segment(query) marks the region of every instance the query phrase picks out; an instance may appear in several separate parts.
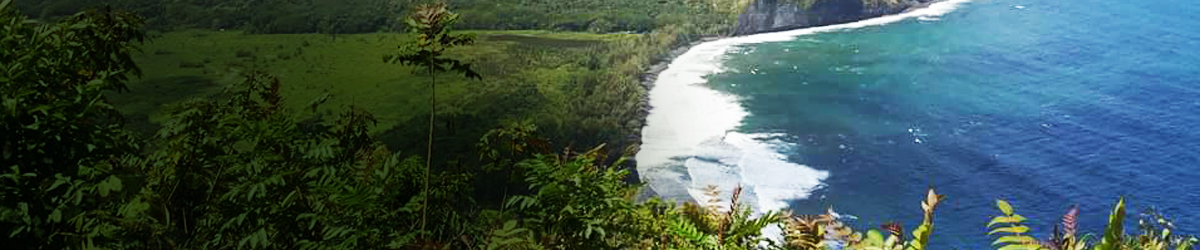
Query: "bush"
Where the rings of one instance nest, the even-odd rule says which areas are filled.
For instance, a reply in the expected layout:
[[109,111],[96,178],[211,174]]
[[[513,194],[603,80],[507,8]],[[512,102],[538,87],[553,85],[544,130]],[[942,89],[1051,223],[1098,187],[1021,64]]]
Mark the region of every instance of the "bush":
[[235,57],[238,58],[249,58],[254,57],[254,53],[248,50],[242,49],[235,52]]
[[182,61],[178,64],[180,68],[202,68],[206,65],[204,63],[196,62]]
[[4,166],[0,173],[0,228],[4,242],[18,246],[41,246],[50,249],[109,244],[139,225],[135,220],[140,207],[124,205],[122,201],[134,193],[135,173],[129,166],[137,162],[136,154],[140,146],[130,134],[122,129],[123,116],[103,98],[103,91],[126,91],[126,81],[141,72],[129,56],[146,37],[139,28],[144,20],[127,12],[91,10],[51,24],[25,22],[24,18],[11,8],[12,0],[2,0],[0,4],[0,24],[5,32],[0,44],[0,94],[4,112],[0,112],[0,145]]

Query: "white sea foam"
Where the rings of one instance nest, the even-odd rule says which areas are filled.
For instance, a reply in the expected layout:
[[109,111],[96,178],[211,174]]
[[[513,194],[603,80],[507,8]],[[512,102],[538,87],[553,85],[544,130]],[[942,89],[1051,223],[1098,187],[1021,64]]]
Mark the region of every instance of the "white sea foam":
[[912,18],[935,19],[950,12],[968,0],[946,0],[914,11],[850,23],[729,38],[699,44],[673,60],[665,71],[661,72],[649,94],[652,108],[643,131],[643,144],[636,158],[640,175],[661,197],[702,200],[710,200],[703,191],[709,185],[717,186],[725,197],[715,197],[724,200],[735,186],[742,185],[745,204],[751,204],[756,214],[769,210],[785,209],[789,200],[804,199],[828,177],[829,173],[788,161],[781,151],[790,146],[768,134],[745,134],[734,132],[748,114],[739,103],[738,97],[716,91],[704,85],[705,77],[723,72],[722,63],[730,48],[741,45],[794,40],[805,35],[882,25]]

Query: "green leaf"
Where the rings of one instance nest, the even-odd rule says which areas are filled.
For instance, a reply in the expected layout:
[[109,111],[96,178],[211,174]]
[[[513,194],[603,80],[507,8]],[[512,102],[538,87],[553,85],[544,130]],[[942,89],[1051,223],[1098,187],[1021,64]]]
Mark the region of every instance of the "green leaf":
[[1007,216],[1012,216],[1013,214],[1013,209],[1011,205],[1007,202],[1003,200],[997,200],[997,206],[1001,212]]
[[1,2],[0,3],[0,11],[7,11],[7,9],[10,5],[12,1],[13,0],[5,0]]
[[1008,245],[998,248],[998,250],[1037,250],[1042,248],[1038,245],[1018,244],[1014,244],[1012,245]]
[[1193,245],[1197,242],[1197,239],[1193,237],[1189,237],[1189,238],[1182,240],[1177,246],[1175,250],[1191,250],[1193,249]]
[[867,232],[867,237],[864,243],[867,243],[867,246],[882,246],[884,241],[884,239],[881,233],[877,230],[872,229]]
[[110,176],[108,179],[110,187],[113,191],[119,191],[123,189],[123,187],[122,180],[118,177],[114,175],[115,176]]
[[102,197],[107,197],[110,191],[109,186],[105,183],[101,183],[101,184],[97,186],[97,190]]
[[49,216],[49,220],[52,222],[56,223],[61,221],[62,217],[62,213],[60,209],[55,209]]
[[1124,233],[1123,227],[1125,212],[1125,206],[1124,199],[1122,196],[1114,207],[1108,221],[1108,224],[1100,244],[1096,246],[1096,250],[1115,250],[1120,248],[1121,243]]
[[285,206],[289,205],[294,196],[298,193],[299,190],[294,190],[291,192],[286,196],[281,204],[282,204]]
[[1000,237],[991,244],[996,245],[1007,243],[1012,244],[1021,244],[1032,243],[1038,241],[1034,238],[1029,236],[1021,235],[1012,235],[1008,236],[1004,236]]
[[1003,232],[1010,233],[1018,234],[1025,233],[1029,231],[1029,228],[1025,226],[1014,226],[1012,227],[1003,227],[997,228],[989,232],[988,235],[990,235]]
[[1027,219],[1020,215],[1013,215],[1011,216],[998,216],[992,219],[986,226],[990,228],[996,224],[1003,223],[1021,223]]
[[502,230],[507,231],[508,231],[512,230],[516,228],[517,222],[516,220],[508,220],[504,225]]
[[55,174],[56,179],[54,183],[47,189],[47,191],[51,191],[64,184],[65,184],[70,181],[70,177],[65,177],[61,174]]
[[11,231],[8,237],[11,238],[22,232],[23,232],[26,227],[25,226],[21,226],[16,228]]

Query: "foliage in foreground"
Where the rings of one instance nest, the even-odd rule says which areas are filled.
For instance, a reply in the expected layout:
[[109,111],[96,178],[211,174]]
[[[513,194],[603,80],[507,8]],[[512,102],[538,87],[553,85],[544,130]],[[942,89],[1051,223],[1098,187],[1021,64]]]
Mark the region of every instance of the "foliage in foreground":
[[[753,249],[757,248],[798,249],[923,250],[933,240],[934,210],[945,198],[930,189],[922,203],[923,221],[908,236],[899,224],[884,225],[887,237],[877,229],[859,233],[840,222],[837,214],[782,216],[769,212],[758,217],[740,202],[740,190],[735,188],[727,204],[717,199],[679,207],[657,200],[635,202],[636,186],[622,182],[628,172],[620,167],[620,159],[610,166],[600,146],[586,151],[550,152],[532,124],[518,123],[491,131],[477,143],[484,165],[431,172],[421,158],[390,151],[368,132],[374,121],[372,115],[352,107],[332,119],[300,120],[299,112],[287,110],[278,78],[253,72],[212,99],[193,99],[173,108],[170,119],[154,138],[135,139],[122,129],[121,117],[105,99],[102,91],[118,89],[139,70],[127,59],[142,37],[138,18],[120,11],[89,11],[55,24],[30,23],[9,9],[12,0],[0,1],[0,68],[2,155],[0,178],[0,239],[18,248],[39,249]],[[1053,236],[1039,241],[1029,235],[1025,220],[1005,201],[996,202],[1001,214],[988,224],[1000,249],[1191,250],[1197,239],[1174,234],[1175,226],[1156,212],[1147,212],[1139,222],[1140,235],[1125,234],[1125,204],[1122,198],[1114,207],[1100,240],[1076,232],[1077,209],[1069,209]],[[500,187],[511,190],[499,205],[471,199],[472,189],[498,186],[475,186],[472,180],[488,174],[509,176]],[[763,228],[779,225],[785,233],[783,243],[761,236]],[[426,212],[434,226],[424,229],[416,226]],[[427,179],[432,189],[421,188]]]
[[[474,35],[451,34],[451,26],[459,20],[459,15],[450,11],[444,2],[432,5],[424,5],[417,8],[415,13],[406,19],[410,33],[417,34],[415,40],[408,46],[401,46],[401,51],[396,55],[388,55],[383,59],[388,62],[421,67],[430,76],[430,105],[429,128],[427,140],[426,168],[425,177],[430,175],[434,144],[435,121],[437,112],[437,100],[436,96],[437,74],[449,71],[462,74],[469,78],[482,78],[470,66],[456,59],[447,58],[443,55],[447,49],[474,43]],[[425,230],[427,223],[426,213],[428,205],[425,200],[422,210],[420,230]],[[423,183],[422,193],[429,193],[429,180],[425,179]]]
[[100,92],[108,90],[123,90],[128,77],[140,74],[129,55],[145,37],[140,30],[141,18],[124,11],[94,10],[76,14],[56,24],[36,25],[30,23],[11,9],[12,0],[2,0],[0,6],[0,89],[3,108],[0,114],[0,130],[2,155],[0,178],[0,227],[7,242],[33,246],[41,245],[53,249],[69,244],[93,244],[82,239],[101,234],[120,234],[116,229],[125,219],[134,216],[123,202],[128,196],[121,192],[124,186],[137,185],[128,178],[132,173],[129,154],[138,150],[139,146],[120,126],[123,122],[118,111],[106,102]]

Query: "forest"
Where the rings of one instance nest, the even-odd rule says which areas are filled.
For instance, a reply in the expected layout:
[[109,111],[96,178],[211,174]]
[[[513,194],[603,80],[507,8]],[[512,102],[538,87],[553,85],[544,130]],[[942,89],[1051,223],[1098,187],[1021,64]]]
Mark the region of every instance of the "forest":
[[[417,0],[258,0],[248,1],[192,0],[165,1],[151,0],[45,0],[17,2],[18,7],[32,17],[45,19],[70,15],[87,6],[109,5],[138,13],[147,19],[146,28],[160,30],[171,30],[191,28],[214,29],[236,29],[256,34],[303,33],[349,33],[392,32],[401,30],[404,25],[403,15],[423,1]],[[451,0],[446,2],[459,13],[473,18],[462,19],[455,27],[461,29],[586,31],[599,33],[618,32],[644,33],[669,24],[689,24],[704,26],[731,21],[729,17],[748,2],[743,0],[666,0],[646,1],[620,0],[614,1],[596,0],[546,1],[542,0]]]
[[[925,197],[914,197],[923,217],[917,225],[884,224],[877,229],[852,227],[833,211],[808,216],[784,211],[753,212],[739,198],[742,189],[707,191],[712,200],[676,202],[645,196],[630,169],[646,95],[641,76],[672,49],[703,37],[727,35],[743,1],[593,1],[467,0],[436,3],[372,0],[147,1],[1,0],[0,5],[0,79],[2,154],[0,177],[0,241],[18,249],[863,249],[923,250],[934,240],[936,206],[954,200],[929,189]],[[1137,216],[1137,229],[1126,230],[1125,198],[1119,198],[1108,213],[1107,228],[1098,234],[1076,231],[1076,216],[1104,216],[1068,209],[1059,221],[1052,234],[1037,238],[1013,204],[998,199],[993,220],[943,223],[976,223],[996,238],[996,249],[1112,250],[1125,249],[1193,249],[1196,238],[1179,234],[1168,218],[1150,210]],[[762,233],[767,228],[779,228],[780,238]]]

